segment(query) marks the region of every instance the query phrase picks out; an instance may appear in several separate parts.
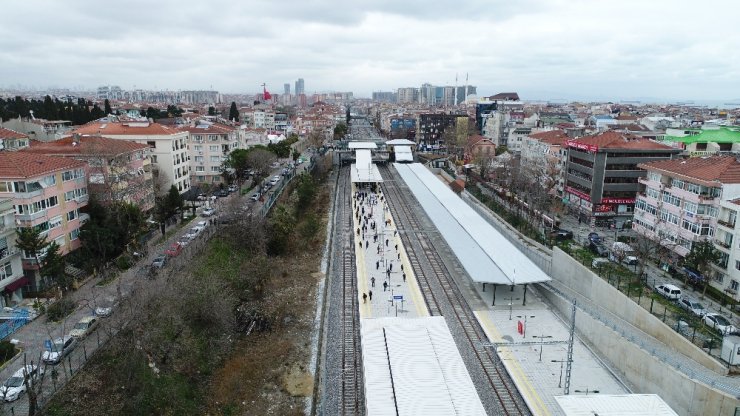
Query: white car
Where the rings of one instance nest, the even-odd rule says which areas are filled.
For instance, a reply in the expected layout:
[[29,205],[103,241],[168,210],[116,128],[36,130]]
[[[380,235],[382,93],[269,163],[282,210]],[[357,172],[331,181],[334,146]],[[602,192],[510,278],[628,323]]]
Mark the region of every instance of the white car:
[[108,306],[108,307],[101,306],[96,308],[94,312],[96,316],[103,317],[107,317],[111,316],[113,312],[113,308]]
[[706,310],[703,305],[699,302],[695,300],[688,298],[681,298],[678,303],[681,308],[686,310],[690,312],[699,317],[705,316]]
[[208,223],[208,221],[200,221],[196,223],[195,227],[200,227],[201,229],[201,230],[207,227]]
[[75,337],[67,336],[55,339],[51,344],[50,349],[43,352],[42,357],[43,362],[50,364],[56,364],[60,362],[64,356],[66,356],[76,345],[77,341]]
[[722,315],[717,313],[711,312],[704,315],[704,323],[710,327],[721,333],[723,335],[729,335],[734,334],[738,332],[736,327],[734,327],[728,319]]
[[192,240],[198,236],[202,230],[202,228],[196,227],[192,227],[184,236]]
[[211,208],[207,208],[203,210],[201,214],[203,217],[207,217],[211,216],[215,213],[215,209]]
[[260,197],[260,194],[258,193],[253,194],[250,198],[251,200],[256,202]]
[[86,336],[90,332],[97,326],[98,322],[97,318],[94,316],[85,316],[74,326],[69,335],[76,338],[80,338]]
[[188,245],[188,244],[191,240],[187,235],[183,235],[180,239],[177,240],[177,243],[184,247]]
[[17,400],[27,389],[26,378],[32,384],[38,377],[44,373],[44,369],[32,364],[28,364],[18,370],[0,386],[0,392],[4,401],[9,402]]

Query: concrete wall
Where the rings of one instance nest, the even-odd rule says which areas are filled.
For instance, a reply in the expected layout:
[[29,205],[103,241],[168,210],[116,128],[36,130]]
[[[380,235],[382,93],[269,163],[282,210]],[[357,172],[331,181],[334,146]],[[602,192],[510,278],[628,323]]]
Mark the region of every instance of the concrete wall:
[[564,252],[557,247],[553,249],[552,278],[587,298],[595,304],[619,317],[644,332],[702,365],[722,375],[726,375],[728,371],[725,366],[713,358],[642,307],[620,292],[614,287]]
[[[686,375],[663,363],[657,358],[639,347],[591,316],[579,310],[576,315],[576,327],[580,334],[589,340],[603,357],[619,366],[617,370],[634,386],[638,392],[659,394],[679,415],[734,415],[736,407],[740,405],[740,401],[697,381],[689,379]],[[543,288],[540,292],[565,316],[570,316],[571,302]],[[579,366],[574,361],[573,366]]]

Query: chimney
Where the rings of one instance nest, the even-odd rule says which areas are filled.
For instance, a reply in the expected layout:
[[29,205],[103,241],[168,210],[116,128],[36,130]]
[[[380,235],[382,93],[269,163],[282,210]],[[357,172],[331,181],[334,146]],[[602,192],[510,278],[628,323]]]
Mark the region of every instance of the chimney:
[[79,133],[74,133],[72,137],[72,146],[77,146],[80,142],[80,137]]

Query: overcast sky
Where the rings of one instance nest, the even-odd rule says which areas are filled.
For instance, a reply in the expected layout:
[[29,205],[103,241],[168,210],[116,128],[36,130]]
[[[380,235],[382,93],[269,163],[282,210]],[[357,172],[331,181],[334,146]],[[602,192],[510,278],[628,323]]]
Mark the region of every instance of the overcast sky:
[[593,99],[732,100],[740,98],[740,3],[736,0],[504,0],[463,0],[459,1],[383,0],[162,1],[101,2],[70,0],[19,0],[2,2],[0,22],[0,87],[17,86],[95,87],[110,84],[127,89],[214,89],[224,92],[256,92],[263,81],[271,92],[282,93],[283,85],[304,77],[306,92],[353,91],[356,96],[369,96],[371,92],[427,83],[442,85],[464,84],[466,73],[480,96],[516,90],[523,99]]

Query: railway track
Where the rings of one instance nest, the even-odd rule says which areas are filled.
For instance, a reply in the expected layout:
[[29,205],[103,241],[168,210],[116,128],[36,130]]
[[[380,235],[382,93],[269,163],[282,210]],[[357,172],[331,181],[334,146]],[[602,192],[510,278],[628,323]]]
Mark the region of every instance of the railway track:
[[352,219],[350,174],[348,169],[342,168],[339,174],[335,205],[335,215],[337,215],[337,231],[341,246],[341,273],[340,277],[342,289],[341,308],[342,312],[340,332],[341,336],[341,375],[340,410],[342,415],[364,415],[364,392],[362,376],[362,366],[359,313],[354,244],[352,240]]
[[[429,310],[432,315],[443,315],[442,309],[452,310],[452,316],[447,316],[448,325],[456,324],[464,335],[464,340],[469,346],[487,381],[492,388],[499,413],[507,415],[527,415],[531,414],[509,375],[501,366],[499,358],[490,349],[483,346],[488,340],[480,325],[462,295],[434,245],[431,234],[424,231],[423,225],[416,214],[418,206],[414,199],[413,206],[417,209],[412,209],[412,196],[407,192],[402,192],[396,181],[400,179],[389,166],[380,166],[380,172],[384,179],[382,187],[392,215],[397,224],[401,224],[404,230],[414,230],[418,232],[401,232],[401,238]],[[436,290],[432,286],[436,284],[442,290]],[[447,302],[448,308],[443,307],[442,302]]]

